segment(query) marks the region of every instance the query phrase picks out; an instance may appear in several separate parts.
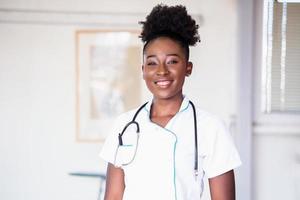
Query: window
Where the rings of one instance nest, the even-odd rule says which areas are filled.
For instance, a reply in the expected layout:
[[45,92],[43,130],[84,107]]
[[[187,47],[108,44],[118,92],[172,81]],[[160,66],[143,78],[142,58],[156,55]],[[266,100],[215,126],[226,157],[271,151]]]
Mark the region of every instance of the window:
[[279,113],[300,114],[300,3],[287,3],[287,0],[278,1],[270,0],[266,1],[265,14],[264,49],[262,75],[262,103],[261,105],[263,113]]

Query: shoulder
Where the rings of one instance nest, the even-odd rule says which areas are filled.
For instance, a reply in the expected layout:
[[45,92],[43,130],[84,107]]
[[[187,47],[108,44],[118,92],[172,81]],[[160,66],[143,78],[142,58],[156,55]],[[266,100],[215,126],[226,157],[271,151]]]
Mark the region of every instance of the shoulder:
[[[121,131],[122,131],[125,126],[130,122],[132,121],[135,115],[141,106],[141,105],[137,107],[124,112],[120,114],[115,117],[111,121],[107,122],[107,127],[109,127],[109,129],[107,129],[109,133],[107,134],[111,137],[117,137],[117,134]],[[139,117],[141,114],[143,113],[139,113]]]
[[208,111],[204,110],[199,107],[196,107],[196,109],[197,121],[202,124],[205,124],[207,126],[218,128],[226,126],[225,123],[225,121],[217,115]]
[[[209,128],[210,130],[215,129],[222,128],[226,127],[225,123],[226,122],[217,115],[204,109],[197,104],[197,101],[192,101],[187,98],[185,100],[189,102],[187,112],[188,118],[191,119],[192,117],[196,117],[198,128]],[[194,107],[195,109],[196,116],[194,116],[193,111]]]
[[211,112],[205,110],[198,107],[196,107],[197,125],[198,133],[201,144],[205,146],[210,146],[216,143],[214,142],[220,138],[227,139],[225,140],[230,139],[231,135],[229,128],[226,124],[225,121],[215,114]]
[[146,109],[141,109],[140,111],[140,108],[144,107],[144,104],[148,103],[146,102],[142,104],[137,107],[134,108],[122,113],[116,117],[116,122],[120,123],[125,122],[131,121],[136,114],[141,114],[138,112],[142,112]]

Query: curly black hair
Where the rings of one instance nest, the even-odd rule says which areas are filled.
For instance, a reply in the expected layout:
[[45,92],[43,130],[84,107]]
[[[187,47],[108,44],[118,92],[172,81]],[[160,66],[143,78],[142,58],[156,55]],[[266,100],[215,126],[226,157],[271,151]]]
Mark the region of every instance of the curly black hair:
[[169,37],[177,41],[182,45],[186,52],[187,58],[189,57],[189,46],[194,46],[198,42],[200,42],[200,37],[198,31],[198,26],[193,18],[188,14],[185,6],[180,5],[172,6],[168,6],[163,4],[159,4],[154,7],[150,13],[146,18],[146,22],[145,20],[138,23],[142,25],[142,31],[140,35],[141,40],[145,43],[144,46],[144,50],[148,43],[152,40],[158,37],[164,36]]

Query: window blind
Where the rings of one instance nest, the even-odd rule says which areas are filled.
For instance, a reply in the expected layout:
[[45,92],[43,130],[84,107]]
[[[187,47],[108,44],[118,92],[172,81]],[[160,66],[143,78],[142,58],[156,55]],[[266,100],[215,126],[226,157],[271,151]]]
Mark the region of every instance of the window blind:
[[268,15],[268,31],[267,57],[266,68],[264,76],[265,83],[263,83],[265,87],[263,91],[266,93],[262,95],[266,97],[265,104],[265,112],[279,112],[300,113],[300,4],[296,3],[280,3],[276,1],[268,5],[269,7],[268,12],[273,12]]

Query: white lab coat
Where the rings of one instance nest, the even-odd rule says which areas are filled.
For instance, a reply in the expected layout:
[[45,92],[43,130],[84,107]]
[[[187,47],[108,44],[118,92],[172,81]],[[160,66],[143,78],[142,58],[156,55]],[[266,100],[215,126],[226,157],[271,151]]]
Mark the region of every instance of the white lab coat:
[[[137,141],[136,125],[132,125],[126,131],[123,136],[123,146],[118,146],[118,135],[126,124],[131,121],[137,109],[121,114],[112,127],[112,131],[107,138],[100,155],[104,160],[122,168],[125,175],[125,188],[123,200],[199,200],[203,190],[203,182],[204,176],[210,178],[224,173],[235,168],[241,164],[240,158],[234,145],[231,136],[221,121],[211,114],[207,113],[196,107],[198,132],[198,176],[195,178],[194,167],[194,158],[195,152],[193,111],[188,99],[185,96],[179,111],[168,123],[164,128],[150,121],[149,117],[151,101],[141,110],[136,119],[140,127],[139,139]],[[129,165],[122,165],[132,161]]]

